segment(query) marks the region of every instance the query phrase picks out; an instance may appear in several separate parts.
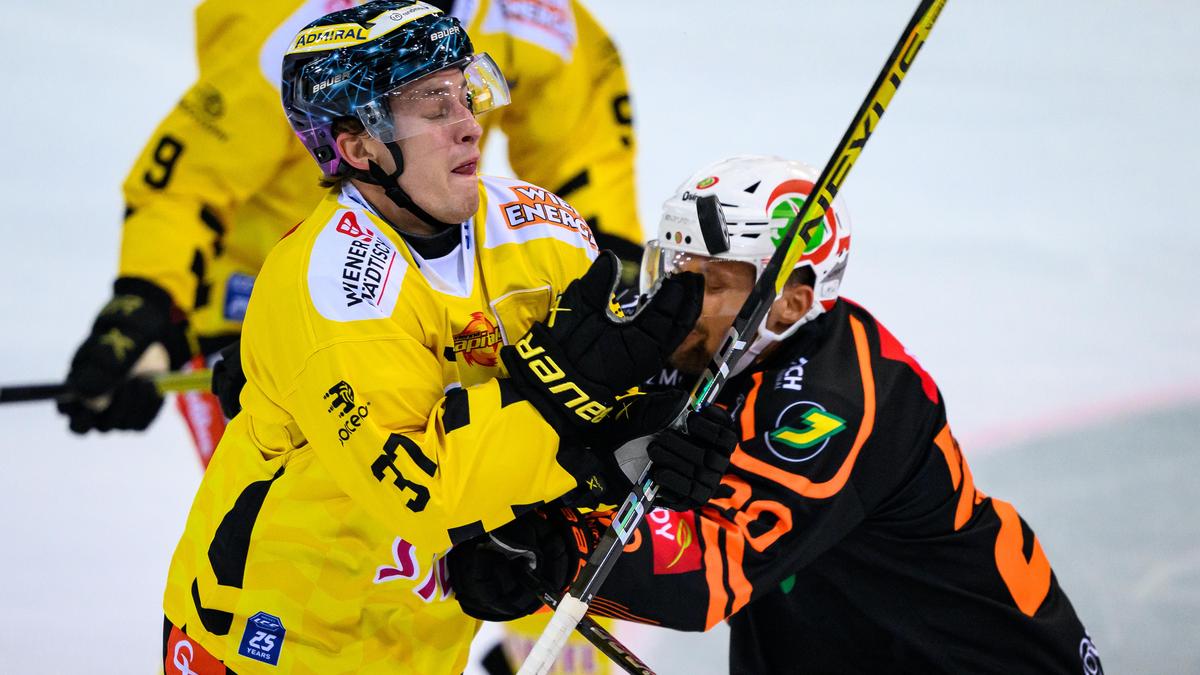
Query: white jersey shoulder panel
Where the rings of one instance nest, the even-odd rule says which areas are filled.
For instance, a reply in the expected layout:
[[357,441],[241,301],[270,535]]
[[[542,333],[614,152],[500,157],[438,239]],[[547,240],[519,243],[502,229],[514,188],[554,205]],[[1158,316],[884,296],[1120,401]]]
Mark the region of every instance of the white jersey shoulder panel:
[[310,255],[307,276],[308,288],[313,305],[319,314],[327,320],[341,322],[388,318],[394,311],[408,264],[393,242],[383,235],[364,210],[343,203],[316,236]]
[[481,176],[487,195],[486,233],[484,247],[489,249],[510,243],[521,243],[536,239],[553,238],[587,251],[591,258],[599,250],[591,229],[574,208],[550,191],[529,183],[513,179],[490,176]]
[[541,47],[557,55],[565,62],[570,62],[577,40],[577,28],[570,0],[491,0],[482,28],[484,33],[504,33]]
[[358,0],[305,0],[291,15],[272,32],[264,43],[259,54],[259,64],[265,79],[277,89],[281,89],[281,83],[283,56],[290,47],[292,41],[305,26],[328,13],[350,8],[362,3]]

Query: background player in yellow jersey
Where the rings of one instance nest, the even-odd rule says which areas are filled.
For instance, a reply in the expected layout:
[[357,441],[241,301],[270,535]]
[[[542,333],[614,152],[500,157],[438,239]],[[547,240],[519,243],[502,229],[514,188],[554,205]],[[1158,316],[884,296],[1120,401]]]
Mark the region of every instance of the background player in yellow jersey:
[[[508,103],[505,78],[488,55],[476,52],[458,22],[423,2],[379,1],[324,16],[294,36],[284,58],[282,97],[289,122],[332,186],[312,213],[276,244],[262,267],[247,312],[241,352],[246,379],[241,404],[206,472],[171,564],[164,600],[164,666],[167,673],[454,673],[462,671],[477,622],[461,612],[446,575],[445,554],[452,545],[471,540],[546,502],[602,490],[611,451],[626,440],[660,431],[682,407],[682,393],[627,391],[659,370],[699,316],[703,290],[696,274],[667,279],[648,305],[629,321],[612,321],[609,312],[620,266],[610,252],[593,259],[597,248],[587,224],[565,200],[529,182],[476,176],[481,128],[474,116]],[[669,430],[675,452],[661,460],[661,469],[693,476],[692,464],[726,461],[733,445],[709,426],[689,424],[688,434]],[[710,496],[714,483],[665,495],[685,503]]]
[[[73,431],[146,428],[158,413],[163,400],[145,379],[129,378],[130,369],[152,343],[165,345],[170,367],[177,368],[194,357],[212,355],[236,339],[254,279],[268,251],[286,230],[304,218],[325,189],[318,184],[319,174],[278,109],[280,59],[298,29],[326,13],[360,4],[354,0],[205,0],[196,9],[196,38],[199,78],[157,128],[124,183],[126,214],[114,299],[105,308],[73,359],[67,381],[75,396],[61,405]],[[549,188],[572,203],[594,228],[598,244],[633,262],[640,257],[641,228],[635,212],[634,169],[635,143],[625,74],[616,47],[585,7],[572,0],[441,0],[431,3],[460,20],[481,51],[491,53],[509,80],[514,92],[513,103],[481,120],[485,130],[500,129],[508,136],[509,160],[518,177]],[[225,425],[214,397],[196,391],[177,398],[205,465]]]

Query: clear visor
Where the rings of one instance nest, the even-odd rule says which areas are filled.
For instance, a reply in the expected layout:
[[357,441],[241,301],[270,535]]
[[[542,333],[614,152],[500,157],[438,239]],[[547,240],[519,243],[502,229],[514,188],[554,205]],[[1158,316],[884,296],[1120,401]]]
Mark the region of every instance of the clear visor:
[[735,256],[725,254],[720,257],[707,256],[662,246],[659,241],[655,240],[646,244],[640,271],[640,293],[649,294],[663,279],[679,271],[688,271],[705,274],[712,265],[748,265],[754,268],[754,277],[757,281],[767,261],[759,257]]
[[369,134],[374,138],[385,143],[412,137],[465,121],[510,102],[510,94],[507,83],[498,66],[487,53],[480,53],[444,69],[391,91],[359,107],[357,113]]

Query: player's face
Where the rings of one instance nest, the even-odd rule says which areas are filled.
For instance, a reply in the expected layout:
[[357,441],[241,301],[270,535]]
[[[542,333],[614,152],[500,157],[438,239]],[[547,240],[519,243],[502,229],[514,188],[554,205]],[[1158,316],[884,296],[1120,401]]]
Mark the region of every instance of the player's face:
[[697,256],[689,259],[678,267],[678,271],[689,271],[702,274],[705,278],[705,292],[702,312],[695,326],[671,357],[671,365],[686,373],[698,374],[702,372],[717,349],[740,309],[752,290],[755,282],[755,267],[749,263],[707,258]]
[[447,69],[423,78],[412,85],[412,96],[392,100],[392,111],[398,127],[418,131],[399,141],[405,164],[399,183],[417,203],[437,219],[451,223],[462,222],[474,214],[478,207],[477,165],[480,157],[479,142],[483,130],[471,112],[462,73],[455,69]]

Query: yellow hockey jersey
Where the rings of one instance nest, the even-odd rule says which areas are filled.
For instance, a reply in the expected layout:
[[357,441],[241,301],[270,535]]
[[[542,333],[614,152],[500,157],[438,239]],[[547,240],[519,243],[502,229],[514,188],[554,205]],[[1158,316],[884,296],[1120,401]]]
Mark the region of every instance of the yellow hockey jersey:
[[[280,105],[279,80],[283,53],[297,31],[320,15],[355,4],[353,0],[206,0],[195,10],[199,78],[155,131],[124,183],[126,210],[118,275],[146,278],[165,288],[202,337],[237,333],[259,267],[279,236],[306,216],[321,196],[319,169],[290,129]],[[635,147],[626,79],[618,53],[601,26],[574,0],[437,0],[463,22],[477,50],[490,53],[512,84],[513,103],[479,118],[485,129],[501,128],[509,139],[509,160],[517,175],[570,199],[585,219],[606,233],[640,244],[643,235],[636,216],[633,169]]]
[[275,246],[259,274],[242,338],[242,359],[248,382],[242,394],[243,412],[232,420],[202,481],[171,565],[163,608],[171,621],[237,673],[459,673],[464,667],[477,622],[462,613],[447,585],[443,556],[452,544],[500,526],[534,505],[553,500],[577,484],[555,459],[560,450],[556,432],[510,388],[497,352],[547,315],[552,298],[586,270],[597,249],[586,223],[567,203],[537,186],[506,179],[481,178],[479,211],[463,227],[461,242],[452,254],[426,261],[371,209],[351,184],[329,192],[313,214]]

